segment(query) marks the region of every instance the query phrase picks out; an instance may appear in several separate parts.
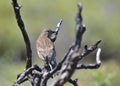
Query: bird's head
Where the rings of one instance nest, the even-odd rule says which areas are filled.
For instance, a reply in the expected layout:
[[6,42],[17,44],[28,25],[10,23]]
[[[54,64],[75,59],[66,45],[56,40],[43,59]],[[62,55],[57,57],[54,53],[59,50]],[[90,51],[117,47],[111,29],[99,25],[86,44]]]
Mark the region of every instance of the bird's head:
[[53,31],[49,29],[45,29],[45,31],[44,29],[41,35],[46,36],[52,41],[54,42],[54,40],[56,37],[55,31]]

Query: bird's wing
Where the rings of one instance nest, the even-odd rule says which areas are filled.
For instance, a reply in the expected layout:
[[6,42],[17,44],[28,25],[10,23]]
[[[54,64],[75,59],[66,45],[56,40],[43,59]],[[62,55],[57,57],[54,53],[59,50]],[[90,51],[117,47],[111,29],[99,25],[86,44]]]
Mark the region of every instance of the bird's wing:
[[[53,57],[52,56],[54,52],[54,45],[52,41],[51,43],[51,40],[46,37],[42,36],[44,37],[39,37],[36,43],[37,51],[39,56],[43,56],[41,57],[44,61],[44,58],[48,56],[49,57]],[[50,59],[52,58],[48,58]]]

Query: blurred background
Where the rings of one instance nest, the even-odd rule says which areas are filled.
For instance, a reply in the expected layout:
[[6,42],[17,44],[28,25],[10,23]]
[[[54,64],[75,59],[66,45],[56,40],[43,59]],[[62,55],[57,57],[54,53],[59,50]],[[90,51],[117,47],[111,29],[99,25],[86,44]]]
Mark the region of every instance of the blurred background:
[[[75,36],[75,31],[74,29],[75,25],[74,18],[75,20],[75,15],[78,9],[77,10],[77,5],[80,1],[83,5],[83,13],[82,11],[83,19],[83,23],[86,25],[87,29],[83,37],[82,46],[87,45],[85,44],[90,45],[94,44],[97,40],[101,39],[102,43],[98,46],[102,48],[101,58],[102,62],[101,68],[94,70],[79,70],[74,74],[73,79],[78,78],[78,83],[82,86],[120,86],[120,80],[119,82],[120,72],[120,66],[119,68],[120,62],[120,49],[119,51],[120,43],[119,33],[120,29],[120,1],[118,0],[18,0],[19,4],[23,5],[22,6],[21,13],[28,34],[31,41],[32,48],[33,54],[33,64],[37,64],[42,67],[42,62],[41,60],[36,57],[38,57],[36,52],[35,43],[36,40],[42,30],[46,28],[52,29],[54,30],[55,29],[58,22],[61,18],[63,19],[63,23],[57,39],[55,43],[56,47],[57,55],[57,61],[61,61],[60,60],[64,55],[67,50],[74,40]],[[12,85],[17,75],[23,71],[25,67],[25,57],[26,59],[25,52],[25,44],[23,40],[22,35],[17,25],[13,10],[11,3],[11,0],[0,0],[0,86],[8,86]],[[82,63],[95,63],[95,52],[90,55],[84,58],[81,62]],[[31,85],[27,82],[21,85],[22,86],[27,86]],[[69,86],[73,86],[68,83],[67,84]],[[49,83],[51,82],[50,80]]]

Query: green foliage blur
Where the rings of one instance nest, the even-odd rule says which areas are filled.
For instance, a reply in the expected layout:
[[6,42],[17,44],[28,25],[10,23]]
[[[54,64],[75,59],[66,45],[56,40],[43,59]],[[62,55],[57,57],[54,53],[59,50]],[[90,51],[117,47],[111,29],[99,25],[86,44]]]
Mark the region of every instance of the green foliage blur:
[[[55,45],[56,45],[57,57],[58,55],[57,60],[60,60],[69,47],[69,46],[74,40],[74,31],[75,23],[74,21],[75,15],[77,11],[77,4],[82,1],[83,7],[83,13],[82,11],[83,19],[83,24],[84,22],[87,28],[87,29],[83,37],[82,46],[86,45],[86,44],[90,45],[94,43],[101,38],[102,42],[99,47],[103,48],[102,49],[102,55],[101,53],[102,62],[102,66],[100,69],[96,70],[87,70],[81,71],[76,74],[73,76],[78,76],[77,74],[79,73],[79,82],[83,86],[119,86],[120,84],[119,80],[120,74],[119,75],[120,70],[119,65],[120,58],[119,57],[120,49],[119,51],[120,41],[119,35],[120,27],[120,1],[118,0],[18,0],[18,1],[22,6],[21,12],[22,18],[25,24],[26,29],[30,38],[33,52],[33,57],[37,57],[37,55],[35,47],[35,42],[41,31],[46,28],[55,29],[56,27],[57,22],[62,18],[63,19],[63,23],[57,39]],[[12,85],[15,79],[17,74],[23,71],[25,64],[25,45],[23,40],[22,35],[17,25],[13,10],[11,3],[11,0],[0,0],[0,86],[7,86]],[[42,62],[36,58],[33,58],[33,63],[41,65]],[[94,54],[90,59],[95,59],[95,58]],[[68,86],[70,86],[69,83]],[[26,86],[28,85],[23,85]]]

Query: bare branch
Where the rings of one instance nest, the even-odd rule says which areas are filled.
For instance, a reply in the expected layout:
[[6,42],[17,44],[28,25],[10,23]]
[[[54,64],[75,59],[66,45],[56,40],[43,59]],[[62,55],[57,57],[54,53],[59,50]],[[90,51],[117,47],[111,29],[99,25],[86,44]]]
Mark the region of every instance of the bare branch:
[[98,40],[95,44],[89,47],[88,48],[86,44],[82,52],[81,53],[81,57],[85,57],[86,56],[92,52],[97,49],[98,46],[101,42],[101,40]]
[[[39,72],[43,71],[40,69],[42,68],[40,68],[36,65],[33,66],[29,68],[19,75],[17,81],[16,79],[15,83],[20,84],[24,81],[28,80],[30,77],[34,78],[31,76],[33,75],[29,75],[33,70],[37,70]],[[29,76],[29,78],[27,77]],[[31,83],[32,83],[32,82],[31,81]]]
[[101,52],[101,48],[98,48],[98,50],[96,56],[96,60],[97,64],[101,64],[100,56]]
[[62,19],[61,18],[56,27],[55,33],[56,31],[56,35],[57,35],[60,29],[62,23]]
[[58,33],[60,29],[62,23],[62,19],[61,18],[56,27],[56,30],[52,32],[54,32],[54,33],[52,37],[50,39],[53,41],[51,42],[55,42],[57,38]]
[[100,56],[101,50],[102,49],[98,48],[96,56],[96,64],[78,64],[76,68],[77,69],[96,69],[100,67],[101,63]]
[[82,24],[82,18],[81,14],[82,10],[82,6],[83,5],[79,4],[78,5],[79,12],[77,13],[76,20],[76,36],[75,40],[76,38],[74,45],[71,45],[73,46],[69,49],[69,53],[68,51],[66,58],[63,60],[63,64],[62,64],[58,80],[55,81],[57,82],[54,82],[52,86],[62,86],[67,82],[68,82],[75,71],[76,69],[76,67],[79,61],[85,56],[89,54],[94,51],[97,47],[98,45],[101,41],[97,41],[94,45],[88,48],[87,47],[86,45],[85,49],[81,52],[80,50],[82,38],[82,36],[86,29],[85,25]]
[[73,80],[71,79],[70,78],[69,83],[73,84],[73,86],[79,86],[77,82],[79,80],[77,79]]
[[26,48],[27,58],[26,69],[32,66],[32,53],[30,41],[27,33],[25,29],[24,23],[22,19],[20,14],[20,10],[21,6],[18,5],[17,0],[12,0],[12,5],[14,9],[14,11],[18,25],[21,31],[25,42]]
[[75,45],[79,46],[77,47],[80,48],[82,39],[82,36],[86,29],[85,25],[82,24],[83,18],[82,20],[82,16],[81,12],[82,14],[82,9],[83,7],[81,3],[79,3],[78,6],[78,14],[77,12],[75,20],[76,22],[76,26],[75,26],[76,28],[76,32]]

